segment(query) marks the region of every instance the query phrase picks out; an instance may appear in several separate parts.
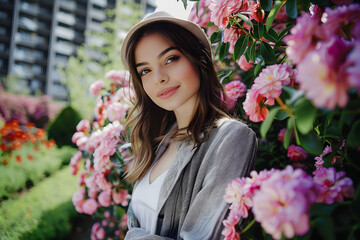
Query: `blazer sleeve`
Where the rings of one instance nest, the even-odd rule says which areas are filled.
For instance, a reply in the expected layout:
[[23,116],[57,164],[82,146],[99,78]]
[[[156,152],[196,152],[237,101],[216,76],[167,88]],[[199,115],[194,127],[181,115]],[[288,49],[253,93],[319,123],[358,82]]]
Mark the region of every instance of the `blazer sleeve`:
[[197,194],[191,204],[180,231],[180,237],[185,240],[224,239],[221,235],[223,227],[223,221],[228,211],[229,204],[226,203],[223,198],[227,186],[229,182],[238,177],[248,176],[251,170],[253,170],[256,156],[257,146],[257,139],[255,133],[243,123],[237,122],[233,122],[224,127],[225,129],[218,133],[221,136],[217,136],[207,151],[203,161],[206,160],[205,165],[210,165],[207,169],[201,189]]

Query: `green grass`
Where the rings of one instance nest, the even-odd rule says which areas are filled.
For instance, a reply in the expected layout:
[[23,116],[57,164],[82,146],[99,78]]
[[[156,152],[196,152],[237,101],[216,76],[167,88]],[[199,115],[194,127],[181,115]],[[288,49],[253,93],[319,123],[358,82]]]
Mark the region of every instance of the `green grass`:
[[0,240],[6,240],[29,239],[62,239],[70,233],[71,229],[71,219],[78,216],[71,201],[72,194],[80,187],[77,184],[78,176],[71,176],[69,166],[64,168],[45,179],[37,184],[28,191],[16,199],[10,199],[2,202],[0,210]]

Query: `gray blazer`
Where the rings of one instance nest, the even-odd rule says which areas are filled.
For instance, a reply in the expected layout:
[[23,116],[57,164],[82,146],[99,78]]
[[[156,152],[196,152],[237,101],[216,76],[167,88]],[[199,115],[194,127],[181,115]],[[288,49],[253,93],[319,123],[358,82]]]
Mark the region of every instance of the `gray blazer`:
[[[200,240],[211,239],[217,240],[222,239],[221,233],[223,229],[222,221],[226,218],[229,206],[223,199],[226,187],[230,181],[238,177],[248,176],[251,170],[253,170],[257,147],[257,141],[255,133],[245,124],[235,120],[223,119],[218,121],[218,127],[209,131],[209,139],[196,148],[189,142],[178,143],[178,153],[167,174],[160,192],[158,207],[158,215],[155,234],[150,234],[143,229],[139,228],[130,204],[128,211],[128,225],[129,229],[125,238],[127,240],[156,239],[160,240],[169,239]],[[159,147],[155,158],[159,158],[169,145],[165,143]]]

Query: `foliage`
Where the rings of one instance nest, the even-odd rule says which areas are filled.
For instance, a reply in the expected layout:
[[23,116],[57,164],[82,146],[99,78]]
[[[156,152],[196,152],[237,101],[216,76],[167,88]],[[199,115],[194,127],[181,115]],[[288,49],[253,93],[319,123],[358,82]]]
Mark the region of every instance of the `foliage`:
[[[83,90],[88,89],[91,83],[103,77],[105,73],[112,69],[121,69],[120,50],[122,40],[121,35],[128,31],[133,24],[138,21],[140,15],[139,6],[136,4],[124,4],[118,1],[115,9],[109,10],[107,12],[108,20],[102,23],[104,29],[103,33],[89,32],[86,33],[89,39],[95,39],[94,43],[84,44],[78,48],[76,56],[71,56],[65,69],[59,69],[62,76],[62,83],[68,88],[70,103],[80,114],[86,118],[90,118],[94,106],[95,108],[93,99],[90,93]],[[100,56],[94,58],[93,55]]]
[[[359,73],[359,39],[355,26],[360,26],[360,5],[346,5],[353,1],[289,1],[272,0],[250,1],[243,0],[229,1],[216,0],[210,1],[197,1],[190,16],[191,20],[200,24],[210,36],[218,69],[219,76],[227,92],[225,100],[229,109],[242,116],[256,132],[259,138],[258,158],[256,162],[256,172],[252,172],[252,178],[237,179],[230,183],[227,192],[227,201],[232,204],[230,215],[224,222],[226,239],[272,239],[288,238],[301,239],[354,239],[360,236],[359,214],[352,212],[358,202],[360,164],[358,163],[360,144],[357,137],[360,133],[359,124]],[[305,187],[299,182],[304,179],[308,179],[308,185],[313,185],[316,189],[298,190],[293,196],[293,202],[286,202],[295,188]],[[279,206],[265,207],[280,195],[283,189],[287,190],[278,202]],[[233,82],[240,80],[248,89],[247,94],[241,94],[243,87],[234,87]],[[241,217],[253,219],[248,225],[237,225]],[[284,174],[293,171],[302,176],[297,184],[292,185],[295,174]],[[313,190],[314,198],[306,197],[307,202],[301,200],[301,193],[309,194]],[[303,210],[301,217],[296,217],[298,212],[293,206]],[[288,181],[282,181],[276,177],[283,174]],[[273,215],[261,217],[269,210]],[[272,191],[274,199],[267,199]],[[269,225],[267,220],[273,219]],[[262,201],[257,201],[261,195]],[[265,171],[272,169],[269,174]],[[332,191],[332,198],[328,195]],[[260,176],[257,181],[255,176]]]
[[49,150],[44,146],[40,146],[38,150],[34,151],[32,145],[25,145],[18,153],[22,160],[21,164],[16,161],[16,156],[14,155],[10,158],[8,158],[8,166],[0,165],[0,199],[6,199],[17,196],[18,191],[23,190],[38,183],[46,177],[55,173],[64,165],[68,164],[71,157],[75,153],[75,148],[63,147],[60,149],[56,147]]
[[50,125],[48,129],[48,134],[49,138],[54,139],[56,142],[57,146],[61,147],[66,145],[69,146],[73,146],[71,139],[72,135],[76,128],[76,124],[80,121],[82,117],[81,116],[72,106],[66,106],[66,107],[62,109],[60,113],[58,115]]
[[71,203],[71,196],[77,187],[77,178],[68,175],[69,167],[64,168],[53,175],[35,186],[28,192],[24,193],[21,197],[14,200],[8,200],[1,203],[0,214],[0,239],[5,240],[28,239],[60,239],[65,237],[71,232],[71,219],[77,216]]

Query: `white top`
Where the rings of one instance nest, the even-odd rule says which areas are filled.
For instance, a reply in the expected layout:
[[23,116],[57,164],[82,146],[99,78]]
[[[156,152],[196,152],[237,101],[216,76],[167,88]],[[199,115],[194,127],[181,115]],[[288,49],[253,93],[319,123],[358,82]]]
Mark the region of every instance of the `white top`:
[[140,181],[135,189],[132,194],[132,208],[141,228],[146,230],[151,234],[155,233],[156,222],[157,216],[157,205],[161,187],[168,171],[168,170],[165,171],[159,176],[150,184],[150,173],[153,167],[152,167]]

